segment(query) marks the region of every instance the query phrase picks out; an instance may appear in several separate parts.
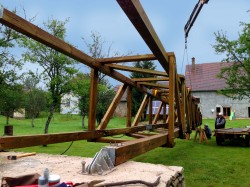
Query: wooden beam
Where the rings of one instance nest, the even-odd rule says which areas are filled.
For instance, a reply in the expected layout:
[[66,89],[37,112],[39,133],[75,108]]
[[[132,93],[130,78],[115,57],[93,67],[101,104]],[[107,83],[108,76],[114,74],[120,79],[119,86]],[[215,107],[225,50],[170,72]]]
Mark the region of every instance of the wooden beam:
[[98,89],[98,70],[92,69],[91,70],[91,74],[90,91],[89,106],[88,123],[88,130],[95,130],[96,120],[96,107],[97,103]]
[[132,81],[139,82],[148,82],[155,81],[159,82],[160,81],[167,81],[170,79],[167,77],[151,77],[149,78],[133,78]]
[[169,74],[169,70],[168,57],[165,50],[156,33],[145,12],[143,8],[138,0],[125,0],[127,1],[121,0],[117,0],[118,3],[137,30],[146,43],[160,63],[165,71]]
[[178,84],[175,81],[176,76],[175,73],[176,68],[175,67],[175,62],[174,64],[172,60],[171,63],[169,65],[169,99],[169,123],[168,130],[169,134],[168,137],[168,141],[167,146],[170,147],[174,147],[174,133],[175,115],[175,84]]
[[161,89],[156,92],[158,93],[169,93],[169,89]]
[[[141,92],[150,94],[145,87],[141,87],[129,78],[107,66],[103,65],[99,62],[94,59],[81,51],[77,49],[73,46],[58,38],[52,35],[38,27],[18,16],[10,11],[6,9],[3,9],[2,17],[0,17],[0,23],[1,23],[39,42],[47,46],[68,56],[83,64],[87,65],[89,67],[96,69],[105,74],[108,75],[116,80],[129,85],[136,88]],[[160,99],[162,98],[157,98]]]
[[160,114],[163,104],[163,102],[161,102],[160,106],[158,108],[157,113],[156,113],[153,121],[152,124],[156,124],[159,118]]
[[[159,134],[147,137],[129,141],[130,142],[124,142],[122,146],[118,147],[108,147],[109,149],[113,149],[115,153],[115,165],[118,165],[127,161],[130,159],[142,154],[153,149],[163,145],[167,144],[168,136],[168,132],[160,134]],[[175,129],[174,130],[174,134],[177,138],[178,137],[179,129],[177,128]]]
[[[112,129],[106,130],[84,131],[75,132],[67,133],[45,134],[40,134],[25,136],[18,136],[0,137],[0,150],[3,150],[19,148],[49,144],[59,143],[63,142],[67,142],[83,140],[87,140],[91,139],[92,140],[103,137],[116,135],[121,134],[134,133],[139,131],[143,131],[147,129],[146,125],[142,126],[139,126],[127,128]],[[162,128],[166,128],[166,124],[159,124],[155,125],[151,125],[153,129]]]
[[120,86],[119,90],[118,90],[116,95],[110,105],[104,116],[101,121],[98,127],[98,130],[105,129],[107,126],[110,120],[113,115],[115,110],[120,102],[121,99],[125,92],[127,88],[127,85],[124,84]]
[[99,138],[94,140],[95,142],[110,143],[121,143],[126,142],[131,140],[125,139],[117,139],[111,138],[101,137],[103,138]]
[[[118,63],[131,62],[144,61],[157,60],[157,58],[152,54],[143,54],[145,55],[141,55],[125,56],[120,57],[104,58],[100,58],[95,60],[99,62],[101,63],[104,64]],[[168,51],[167,56],[175,56],[173,52],[169,52]]]
[[186,130],[186,115],[185,117],[186,111],[186,88],[185,79],[181,79],[181,112],[182,118],[181,116],[182,124],[182,128],[184,135],[184,139],[186,136],[185,137]]
[[132,126],[137,126],[140,120],[141,116],[142,115],[145,108],[148,102],[149,98],[149,96],[147,95],[145,95],[143,100],[134,119]]
[[167,85],[153,83],[143,82],[139,82],[138,84],[146,86],[148,86],[156,88],[160,88],[169,89],[169,86]]
[[127,91],[127,121],[126,125],[127,127],[131,127],[132,110],[132,87],[130,86],[128,86]]
[[136,72],[146,74],[150,74],[156,76],[168,76],[168,74],[164,72],[154,70],[146,69],[132,67],[128,66],[113,64],[107,64],[106,66],[111,68],[114,69],[123,70],[121,71]]

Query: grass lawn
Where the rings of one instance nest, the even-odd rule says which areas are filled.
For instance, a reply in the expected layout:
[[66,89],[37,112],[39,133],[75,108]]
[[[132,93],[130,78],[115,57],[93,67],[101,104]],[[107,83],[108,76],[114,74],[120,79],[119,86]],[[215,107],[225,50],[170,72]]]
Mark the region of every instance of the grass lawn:
[[[208,144],[195,142],[193,141],[194,131],[191,135],[192,139],[188,141],[180,139],[175,139],[176,145],[174,148],[157,148],[149,152],[134,158],[135,161],[152,163],[157,164],[181,166],[184,167],[184,172],[186,184],[188,187],[205,186],[233,186],[250,186],[250,180],[249,176],[250,172],[250,147],[244,147],[232,145],[220,146],[216,146],[215,137],[212,137]],[[49,130],[50,133],[61,132],[65,132],[82,131],[80,116],[62,115],[56,115],[52,121]],[[35,126],[33,129],[30,124],[30,120],[17,120],[11,119],[10,122],[14,127],[14,135],[35,134],[42,134],[46,118],[40,118],[35,120]],[[92,143],[84,141],[77,141],[72,144],[70,149],[64,154],[69,155],[74,155],[86,157],[93,157],[96,152],[100,150],[100,148],[107,144],[99,143]],[[67,143],[52,144],[45,147],[40,146],[17,149],[15,150],[22,151],[55,154],[62,154],[72,142],[65,142]],[[240,119],[242,120],[227,121],[226,127],[245,127],[246,125],[250,125],[250,120],[246,119]],[[125,127],[126,122],[126,118],[112,118],[109,128]],[[207,123],[211,129],[214,129],[214,120],[208,119],[203,120],[203,124]],[[3,134],[3,127],[6,119],[0,116],[0,134]]]

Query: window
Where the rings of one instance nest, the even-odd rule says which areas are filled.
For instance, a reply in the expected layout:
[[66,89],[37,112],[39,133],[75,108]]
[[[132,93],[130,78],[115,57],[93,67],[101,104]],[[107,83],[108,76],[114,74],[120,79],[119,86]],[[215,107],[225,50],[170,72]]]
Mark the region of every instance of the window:
[[231,108],[229,107],[223,107],[223,115],[226,116],[230,116],[231,114]]
[[220,107],[216,107],[216,114],[221,112],[221,108]]

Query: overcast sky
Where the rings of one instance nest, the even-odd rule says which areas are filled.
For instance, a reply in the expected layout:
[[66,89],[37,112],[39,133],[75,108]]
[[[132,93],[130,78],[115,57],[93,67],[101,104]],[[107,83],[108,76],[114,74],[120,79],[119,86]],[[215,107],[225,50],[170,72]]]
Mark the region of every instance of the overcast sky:
[[[246,10],[250,10],[250,0],[210,0],[208,4],[205,4],[189,34],[187,52],[184,56],[184,27],[194,7],[198,0],[141,0],[142,5],[157,33],[167,52],[174,52],[176,56],[178,73],[184,74],[185,66],[191,63],[191,57],[196,57],[196,63],[217,62],[221,61],[223,57],[215,54],[214,50],[211,45],[215,43],[214,32],[222,30],[227,32],[230,39],[236,39],[240,30],[239,24],[241,21],[249,23],[250,15]],[[90,36],[92,31],[99,32],[103,39],[112,45],[113,51],[123,54],[145,54],[152,53],[115,0],[0,0],[0,4],[11,10],[16,7],[21,14],[23,6],[28,17],[36,16],[35,24],[39,26],[50,17],[60,20],[71,19],[67,25],[67,40],[72,44],[81,50],[87,53],[86,46],[81,38],[83,37],[90,42]],[[156,69],[163,70],[159,64]]]

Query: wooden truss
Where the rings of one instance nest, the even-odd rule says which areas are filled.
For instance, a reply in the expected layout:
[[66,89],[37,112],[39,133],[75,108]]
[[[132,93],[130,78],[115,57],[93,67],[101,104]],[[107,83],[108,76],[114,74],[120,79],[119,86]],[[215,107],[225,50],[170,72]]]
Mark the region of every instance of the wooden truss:
[[[190,89],[186,87],[185,81],[185,77],[177,74],[175,56],[173,52],[166,52],[147,16],[138,0],[116,0],[120,6],[151,50],[152,54],[129,56],[110,58],[94,59],[76,48],[57,38],[38,27],[16,15],[3,7],[0,11],[0,23],[5,25],[27,36],[84,64],[91,68],[91,82],[90,93],[91,97],[89,103],[88,131],[39,135],[6,137],[0,137],[0,149],[9,149],[71,141],[84,140],[102,142],[123,142],[122,146],[116,149],[116,165],[121,163],[133,157],[160,146],[174,147],[176,137],[185,138],[185,133],[201,124],[201,114],[198,105],[198,101],[191,94]],[[98,84],[98,72],[101,72],[123,83],[113,100],[99,126],[96,129],[97,82]],[[122,97],[125,92],[127,92],[127,120],[126,127],[117,129],[106,129],[111,118]],[[113,63],[140,61],[143,60],[157,60],[163,68],[165,72],[141,69],[122,65],[115,64]],[[132,89],[137,89],[145,96],[137,113],[133,121],[131,111],[132,105]],[[118,70],[133,72],[138,72],[152,75],[152,78],[145,78],[131,79],[118,72]],[[138,125],[144,109],[149,104],[149,123],[146,125]],[[134,140],[125,140],[110,138],[110,136],[124,134],[137,138]],[[152,100],[160,100],[161,104],[156,115],[152,114]],[[163,118],[162,122],[158,123],[161,109],[163,107]],[[142,133],[146,130],[153,130],[155,134]],[[166,115],[166,105],[170,106],[168,115]]]

